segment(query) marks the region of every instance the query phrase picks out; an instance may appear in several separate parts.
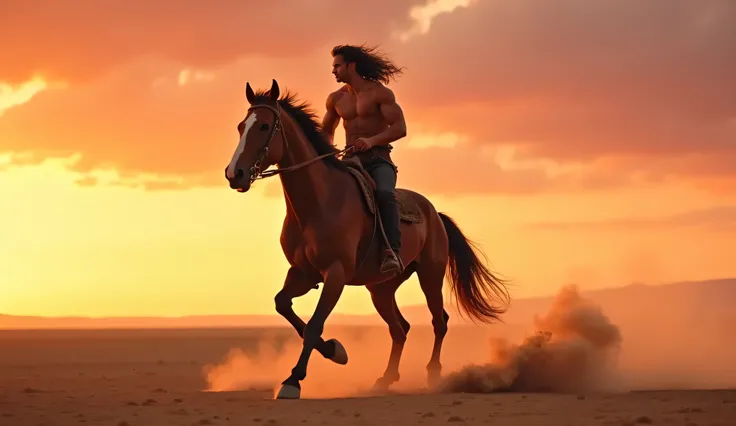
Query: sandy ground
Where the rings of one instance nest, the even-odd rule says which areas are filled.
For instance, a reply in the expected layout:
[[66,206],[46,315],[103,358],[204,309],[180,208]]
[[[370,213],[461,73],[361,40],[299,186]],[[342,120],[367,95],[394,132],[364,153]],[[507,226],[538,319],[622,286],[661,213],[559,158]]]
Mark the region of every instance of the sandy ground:
[[733,425],[736,420],[736,391],[670,391],[632,392],[617,394],[536,394],[514,393],[484,394],[401,395],[361,398],[323,399],[292,401],[275,401],[268,392],[243,391],[227,392],[202,392],[191,388],[191,369],[183,365],[134,365],[90,366],[72,371],[63,367],[15,369],[13,377],[7,380],[8,370],[3,371],[4,377],[0,395],[0,424],[4,426],[89,424],[96,425],[248,425],[253,424],[276,425],[431,425],[453,423],[507,425],[615,425],[639,424],[708,425]]
[[[0,426],[76,425],[81,424],[122,426],[151,425],[408,425],[415,424],[430,425],[451,423],[509,425],[622,425],[632,424],[715,425],[736,425],[736,391],[646,391],[547,393],[510,392],[483,394],[454,393],[438,394],[397,394],[388,396],[303,399],[299,401],[275,401],[270,390],[207,391],[206,364],[219,362],[226,351],[234,346],[249,347],[260,332],[239,330],[163,331],[86,331],[0,332],[0,343],[4,349],[0,355]],[[317,357],[310,381],[304,387],[314,389],[317,374],[328,382],[338,382],[340,369]],[[383,357],[374,363],[359,365],[360,357],[351,371],[368,368],[367,384],[384,363]],[[293,330],[286,329],[266,332],[276,341],[288,341]],[[274,378],[289,371],[281,367]],[[293,360],[286,355],[285,366]]]
[[339,338],[349,352],[349,365],[339,366],[314,353],[299,401],[274,401],[274,391],[291,370],[301,349],[301,341],[292,328],[161,330],[0,331],[0,426],[61,426],[82,424],[119,426],[210,425],[430,425],[451,423],[509,425],[623,425],[652,424],[736,426],[736,356],[732,328],[703,318],[700,312],[679,314],[683,318],[608,316],[570,287],[560,292],[545,314],[534,317],[529,327],[498,324],[487,327],[451,326],[442,351],[443,381],[436,389],[426,389],[426,368],[434,338],[431,326],[413,324],[401,362],[401,378],[390,394],[376,395],[368,391],[376,378],[384,372],[391,343],[386,327],[326,327],[324,338]]

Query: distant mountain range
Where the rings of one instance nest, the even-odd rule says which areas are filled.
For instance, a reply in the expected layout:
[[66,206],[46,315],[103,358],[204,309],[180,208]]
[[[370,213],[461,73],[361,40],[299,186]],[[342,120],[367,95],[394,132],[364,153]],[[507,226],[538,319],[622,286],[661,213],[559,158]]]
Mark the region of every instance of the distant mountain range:
[[[649,324],[659,322],[668,327],[676,326],[678,322],[701,323],[710,319],[717,320],[719,324],[730,320],[736,327],[736,278],[683,282],[653,286],[640,284],[581,292],[585,297],[600,305],[604,313],[611,318],[626,318],[626,322],[646,319]],[[272,315],[218,315],[171,317],[112,317],[106,318],[18,316],[0,314],[0,329],[95,329],[118,328],[199,328],[288,326],[285,320],[275,313]],[[513,299],[511,307],[503,320],[508,324],[529,324],[534,315],[545,313],[554,297],[538,297],[540,298]],[[330,318],[329,323],[343,325],[375,325],[384,323],[377,315],[352,315],[335,313]],[[401,306],[401,312],[411,324],[419,326],[430,324],[430,317],[426,305]],[[452,303],[445,303],[455,324],[461,323]]]

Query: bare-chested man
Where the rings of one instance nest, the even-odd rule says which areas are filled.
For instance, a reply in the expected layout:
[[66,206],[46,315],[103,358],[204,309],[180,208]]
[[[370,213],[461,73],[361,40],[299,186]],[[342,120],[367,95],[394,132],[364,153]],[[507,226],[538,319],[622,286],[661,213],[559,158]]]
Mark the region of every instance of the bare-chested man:
[[333,73],[338,83],[344,83],[343,87],[329,95],[326,102],[326,113],[323,119],[323,128],[332,143],[335,130],[341,118],[346,134],[346,145],[355,147],[354,152],[376,184],[376,198],[390,247],[386,248],[381,267],[382,272],[401,271],[402,266],[397,257],[401,246],[400,223],[398,207],[394,194],[397,178],[397,169],[390,157],[391,143],[406,136],[406,125],[402,110],[397,103],[393,92],[386,86],[391,78],[403,71],[374,48],[362,46],[341,45],[333,48]]

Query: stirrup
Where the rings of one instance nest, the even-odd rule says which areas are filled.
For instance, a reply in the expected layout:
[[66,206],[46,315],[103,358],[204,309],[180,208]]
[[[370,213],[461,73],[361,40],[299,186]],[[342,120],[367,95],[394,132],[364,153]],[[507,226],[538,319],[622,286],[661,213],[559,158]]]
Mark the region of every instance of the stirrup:
[[[399,256],[393,251],[387,248],[384,252],[384,256],[381,262],[380,267],[380,272],[385,273],[395,271],[399,273],[403,272],[404,268],[403,264]],[[384,270],[384,266],[389,259],[393,260],[396,266],[395,266],[390,269]]]

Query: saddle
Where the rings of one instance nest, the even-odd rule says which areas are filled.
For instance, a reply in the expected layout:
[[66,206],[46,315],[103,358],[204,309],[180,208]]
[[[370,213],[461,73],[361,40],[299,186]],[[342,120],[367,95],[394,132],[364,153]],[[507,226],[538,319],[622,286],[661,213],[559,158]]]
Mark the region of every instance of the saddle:
[[[378,209],[375,197],[375,192],[376,184],[357,158],[349,157],[342,160],[350,173],[356,180],[364,196],[363,199],[368,212],[373,215],[378,215]],[[397,188],[394,192],[397,200],[399,211],[400,220],[410,223],[421,223],[424,219],[421,211],[408,190]]]

